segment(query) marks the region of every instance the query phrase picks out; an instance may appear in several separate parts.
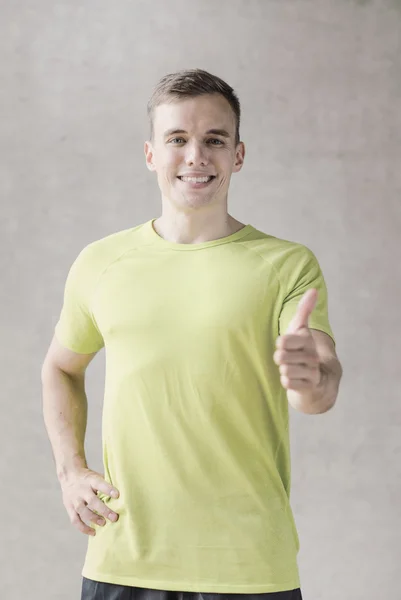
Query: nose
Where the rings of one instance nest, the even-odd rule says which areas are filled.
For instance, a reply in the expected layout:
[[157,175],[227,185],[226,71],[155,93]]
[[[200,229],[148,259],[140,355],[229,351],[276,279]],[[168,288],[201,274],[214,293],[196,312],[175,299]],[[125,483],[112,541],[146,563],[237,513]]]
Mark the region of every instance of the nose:
[[198,166],[196,165],[205,166],[208,164],[207,149],[201,144],[195,142],[191,144],[187,143],[186,148],[186,152],[185,161],[188,166]]

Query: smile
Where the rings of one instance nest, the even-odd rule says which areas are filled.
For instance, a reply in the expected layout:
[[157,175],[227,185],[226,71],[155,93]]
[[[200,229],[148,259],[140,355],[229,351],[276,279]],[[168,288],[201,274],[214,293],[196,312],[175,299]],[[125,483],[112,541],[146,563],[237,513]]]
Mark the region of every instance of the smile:
[[196,177],[179,176],[178,178],[182,181],[186,183],[191,183],[198,184],[207,183],[214,179],[214,176]]

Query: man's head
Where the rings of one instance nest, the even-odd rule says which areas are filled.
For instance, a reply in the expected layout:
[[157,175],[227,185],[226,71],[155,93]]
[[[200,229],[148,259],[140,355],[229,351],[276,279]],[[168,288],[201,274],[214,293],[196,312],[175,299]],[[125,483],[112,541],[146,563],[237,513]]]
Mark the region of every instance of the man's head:
[[[156,87],[148,105],[148,114],[150,121],[150,141],[145,143],[146,162],[149,169],[156,172],[163,199],[181,208],[193,208],[225,202],[232,173],[240,170],[244,161],[245,149],[239,135],[240,117],[240,106],[239,101],[233,89],[221,79],[198,69],[168,75],[162,78]],[[184,177],[213,177],[209,182],[197,183]]]

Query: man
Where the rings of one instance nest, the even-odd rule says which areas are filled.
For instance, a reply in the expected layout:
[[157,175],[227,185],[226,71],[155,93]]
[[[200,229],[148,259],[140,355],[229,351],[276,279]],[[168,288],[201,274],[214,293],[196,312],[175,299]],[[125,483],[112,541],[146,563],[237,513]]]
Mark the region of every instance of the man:
[[[156,173],[162,197],[162,216],[88,244],[77,257],[67,277],[62,311],[42,370],[44,417],[55,458],[64,504],[73,525],[89,536],[82,585],[82,600],[158,600],[174,593],[207,597],[211,594],[263,594],[270,600],[302,599],[297,562],[299,542],[290,504],[290,464],[288,404],[306,414],[324,413],[334,405],[342,372],[328,319],[326,286],[317,259],[306,246],[271,236],[233,218],[226,210],[231,174],[241,170],[246,150],[239,136],[240,104],[232,88],[222,80],[200,69],[167,75],[158,84],[148,106],[152,134],[145,144],[146,166]],[[103,346],[107,354],[103,425],[104,475],[89,469],[84,452],[86,419],[85,368]]]

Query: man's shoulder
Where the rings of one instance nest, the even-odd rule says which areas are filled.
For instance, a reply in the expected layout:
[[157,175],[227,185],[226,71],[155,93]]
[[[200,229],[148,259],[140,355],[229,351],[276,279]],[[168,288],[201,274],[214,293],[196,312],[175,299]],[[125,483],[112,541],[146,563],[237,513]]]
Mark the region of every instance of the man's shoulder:
[[92,257],[106,258],[113,258],[113,256],[134,247],[140,243],[140,232],[144,224],[140,224],[140,225],[110,233],[102,237],[89,242],[85,245],[80,252]]
[[255,251],[269,262],[273,261],[278,263],[285,262],[291,259],[299,260],[300,259],[309,259],[314,255],[308,246],[300,242],[272,235],[257,229],[253,227],[253,234],[247,241],[250,249]]
[[80,271],[82,273],[86,273],[93,276],[102,271],[126,252],[140,244],[140,231],[143,224],[137,226],[117,231],[96,239],[87,243],[80,251],[74,262],[73,268]]
[[135,235],[142,228],[143,224],[141,224],[134,227],[128,228],[111,233],[87,243],[87,245],[82,249],[92,253],[99,253],[108,252],[116,248],[117,252],[121,248],[135,244]]

